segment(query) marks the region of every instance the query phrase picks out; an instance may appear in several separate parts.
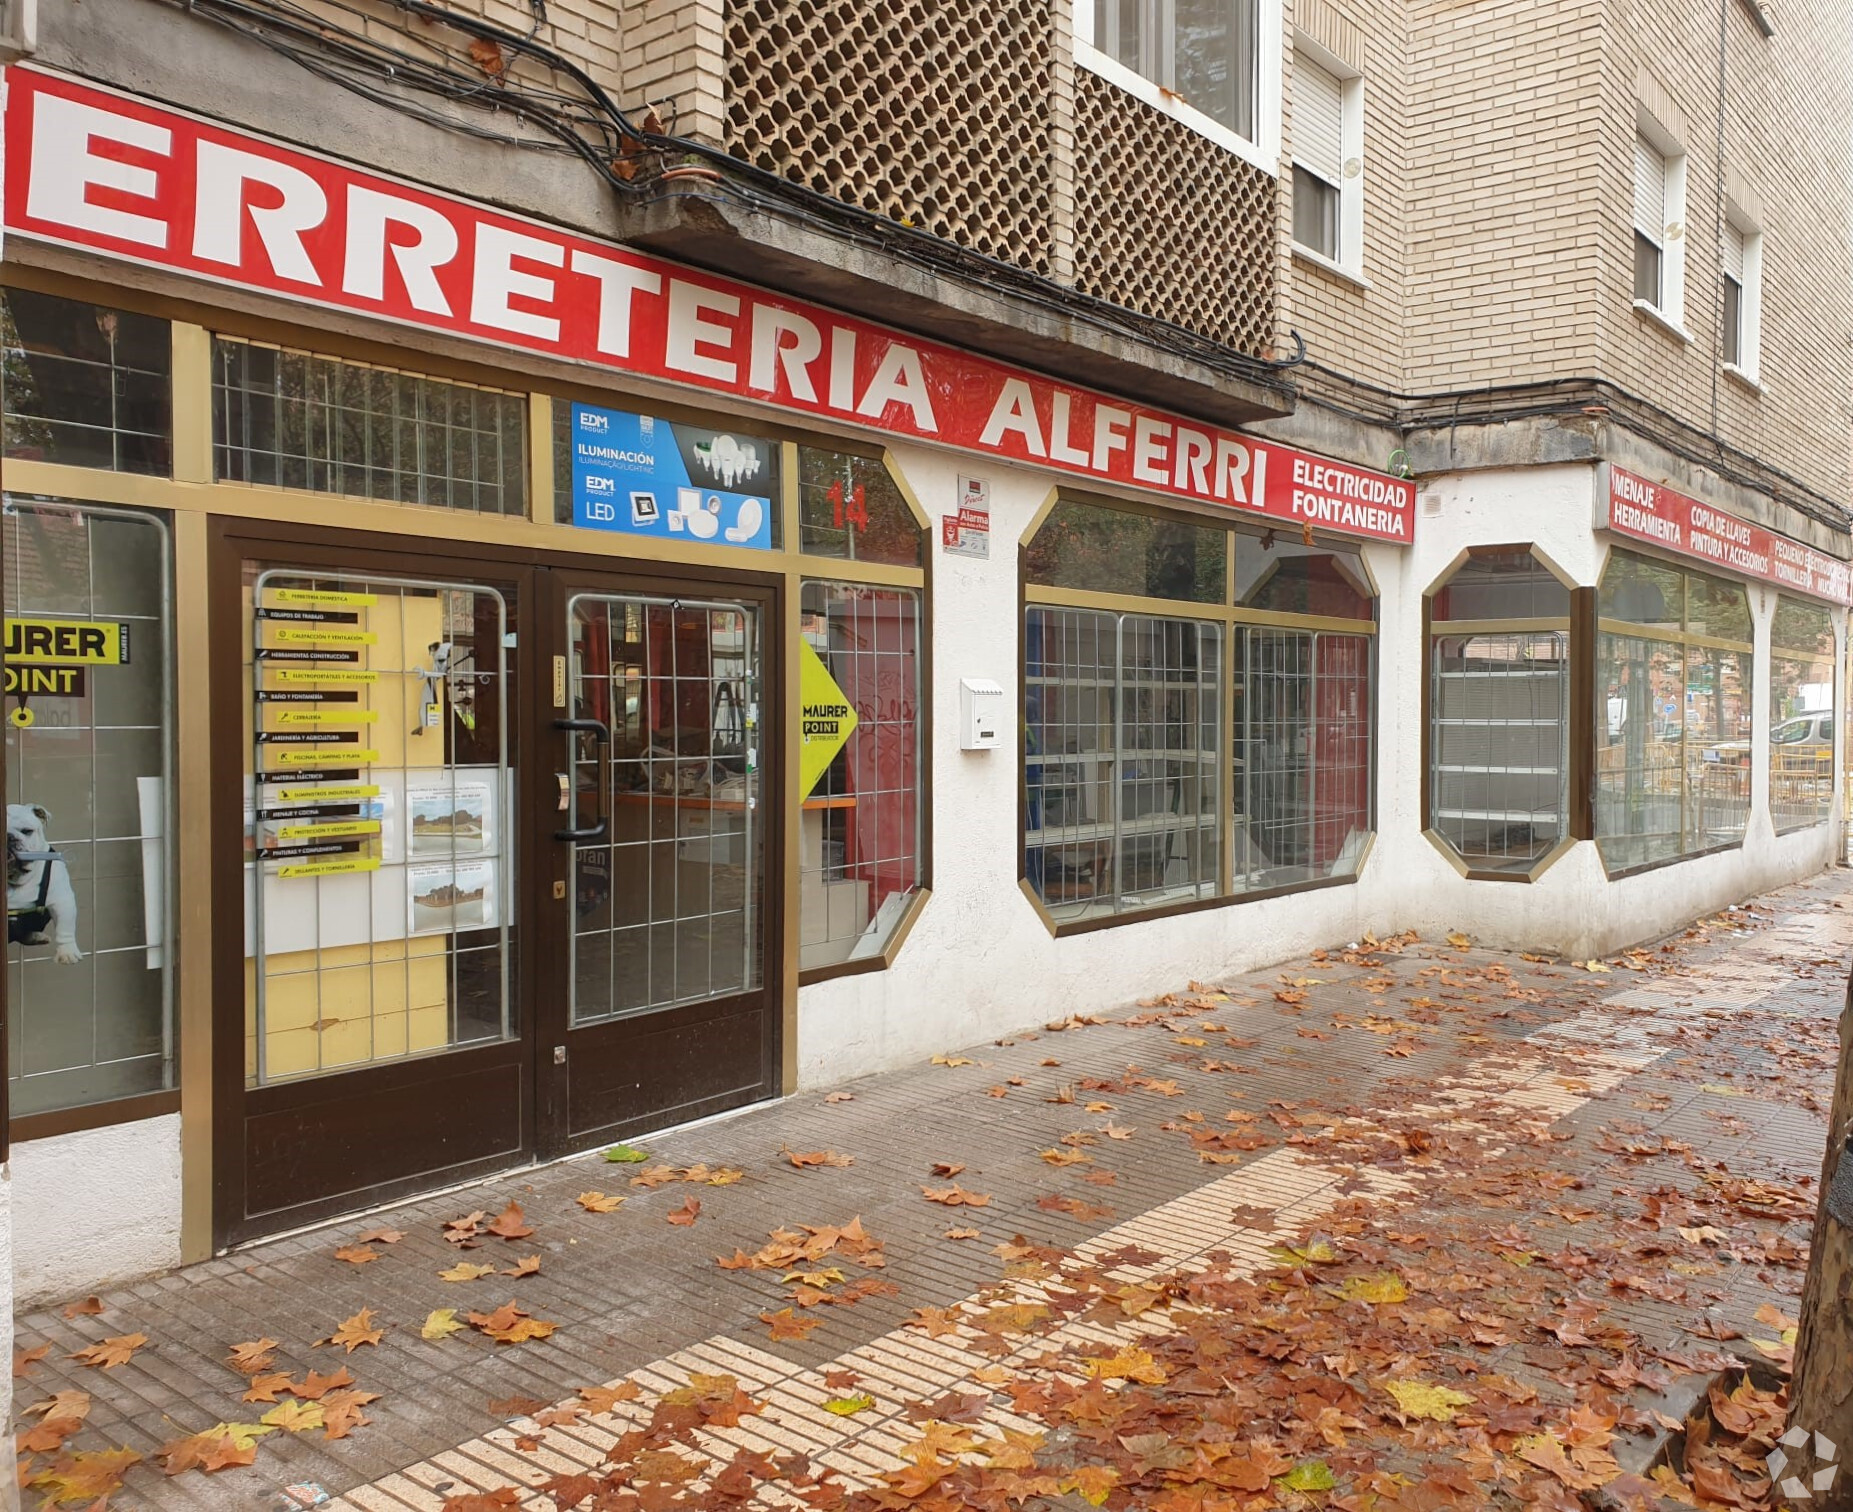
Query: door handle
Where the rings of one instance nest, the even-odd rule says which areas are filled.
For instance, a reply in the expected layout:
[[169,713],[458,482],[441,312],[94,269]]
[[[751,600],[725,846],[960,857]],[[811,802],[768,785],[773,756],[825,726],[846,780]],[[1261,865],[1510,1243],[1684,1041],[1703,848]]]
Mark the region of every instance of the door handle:
[[[604,838],[608,828],[608,819],[602,818],[594,825],[581,827],[577,824],[577,783],[571,772],[562,778],[566,791],[569,818],[567,827],[553,832],[557,841],[576,843],[590,843]],[[610,729],[600,720],[576,719],[554,719],[553,728],[571,733],[587,733],[593,736],[597,749],[601,793],[606,788],[603,779],[610,739]]]

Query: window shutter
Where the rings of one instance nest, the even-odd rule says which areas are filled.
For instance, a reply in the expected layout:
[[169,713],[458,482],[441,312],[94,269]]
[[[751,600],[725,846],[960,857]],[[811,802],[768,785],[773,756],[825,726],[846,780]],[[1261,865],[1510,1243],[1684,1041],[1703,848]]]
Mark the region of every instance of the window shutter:
[[1744,233],[1736,226],[1726,222],[1723,235],[1723,260],[1725,273],[1741,287],[1744,281]]
[[1298,56],[1294,63],[1295,108],[1292,122],[1294,162],[1335,186],[1341,184],[1343,155],[1343,110],[1341,81],[1305,56]]
[[1634,227],[1651,239],[1656,246],[1663,245],[1666,225],[1665,204],[1666,160],[1662,154],[1642,137],[1637,136],[1635,146],[1634,199]]

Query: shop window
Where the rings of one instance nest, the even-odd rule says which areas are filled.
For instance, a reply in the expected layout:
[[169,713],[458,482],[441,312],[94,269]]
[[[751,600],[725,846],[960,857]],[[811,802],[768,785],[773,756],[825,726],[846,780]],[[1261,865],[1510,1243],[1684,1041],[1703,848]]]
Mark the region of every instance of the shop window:
[[1232,648],[1234,800],[1234,885],[1237,892],[1282,888],[1356,874],[1371,832],[1371,734],[1372,638],[1368,635],[1238,625]]
[[801,633],[807,649],[857,715],[849,738],[802,799],[800,813],[800,965],[806,969],[881,957],[922,882],[921,604],[917,591],[813,581],[802,585]]
[[507,1039],[515,1032],[509,653],[515,606],[509,596],[485,586],[246,563],[244,593],[251,626],[245,665],[248,716],[246,886],[247,1082],[255,1086]]
[[1770,809],[1777,834],[1825,823],[1831,814],[1836,719],[1834,704],[1835,641],[1830,615],[1824,606],[1780,596],[1772,622],[1770,666]]
[[1033,606],[1027,612],[1025,662],[1026,879],[1057,921],[1110,915],[1215,895],[1220,889],[1219,787],[1222,769],[1222,626],[1213,622]]
[[7,830],[9,1099],[14,1117],[97,1104],[170,1088],[174,1076],[173,943],[170,924],[172,803],[169,545],[166,525],[154,516],[103,507],[8,496],[4,514]]
[[809,447],[798,448],[801,550],[807,554],[894,565],[920,566],[922,558],[922,531],[920,523],[881,459],[845,454]]
[[[1235,602],[1250,618],[1281,616],[1280,622],[1237,624],[1231,646],[1231,714],[1233,741],[1233,886],[1238,893],[1296,886],[1356,873],[1371,832],[1372,621],[1374,594],[1359,554],[1316,545],[1271,529],[1236,538]],[[1294,616],[1358,622],[1356,631],[1308,627]]]
[[1750,804],[1752,654],[1750,601],[1743,585],[1614,550],[1598,590],[1596,821],[1598,849],[1611,874],[1742,842]]
[[1429,798],[1431,831],[1472,870],[1527,876],[1567,837],[1570,683],[1570,588],[1525,547],[1473,551],[1432,595],[1429,676]]
[[214,337],[212,350],[214,455],[217,479],[490,514],[526,514],[526,396],[230,338]]
[[1222,604],[1226,593],[1227,531],[1153,513],[1116,509],[1064,499],[1056,504],[1027,547],[1026,565],[1029,583],[1048,587],[1152,597],[1207,604]]
[[152,317],[21,289],[0,289],[0,408],[3,412],[6,458],[164,476],[171,471],[171,344],[169,323]]

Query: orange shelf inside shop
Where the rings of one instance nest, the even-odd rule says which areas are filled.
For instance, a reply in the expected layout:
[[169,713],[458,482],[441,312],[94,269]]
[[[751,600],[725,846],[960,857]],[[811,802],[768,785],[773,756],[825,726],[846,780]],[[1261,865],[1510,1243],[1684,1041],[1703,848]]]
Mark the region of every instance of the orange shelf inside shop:
[[[728,810],[743,810],[746,806],[744,800],[722,800],[707,798],[679,797],[671,793],[626,793],[615,795],[614,802],[632,804],[645,804],[661,801],[673,801],[680,807],[688,809]],[[850,795],[806,799],[801,806],[806,810],[854,809],[857,805],[858,799]]]

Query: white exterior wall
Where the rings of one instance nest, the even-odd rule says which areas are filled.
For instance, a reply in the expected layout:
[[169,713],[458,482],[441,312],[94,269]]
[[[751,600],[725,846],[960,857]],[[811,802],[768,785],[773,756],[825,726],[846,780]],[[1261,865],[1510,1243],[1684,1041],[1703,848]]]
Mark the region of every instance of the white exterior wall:
[[[935,551],[930,618],[933,645],[932,896],[890,970],[834,979],[799,991],[799,1085],[820,1086],[1009,1033],[1070,1012],[1100,1011],[1182,984],[1268,964],[1314,947],[1412,928],[1431,938],[1459,928],[1487,945],[1552,949],[1581,960],[1664,934],[1705,913],[1833,864],[1840,834],[1837,796],[1835,822],[1778,839],[1769,819],[1766,778],[1758,778],[1744,847],[1609,882],[1594,843],[1578,843],[1532,884],[1466,880],[1421,832],[1421,598],[1467,545],[1533,543],[1581,587],[1598,583],[1608,544],[1592,530],[1595,468],[1579,464],[1470,473],[1430,480],[1420,490],[1414,547],[1367,546],[1366,557],[1381,593],[1376,708],[1377,838],[1357,883],[1053,938],[1018,886],[1017,842],[1020,741],[986,753],[958,749],[959,678],[992,677],[1005,687],[1012,732],[1020,730],[1018,544],[1053,483],[1046,474],[991,467],[992,556],[979,562]],[[954,506],[960,459],[923,450],[895,448],[893,458],[934,523]],[[1756,771],[1767,763],[1769,625],[1776,590],[1752,584],[1757,650],[1753,712]]]
[[96,1290],[111,1283],[169,1268],[180,1263],[181,1201],[181,1115],[176,1114],[14,1144],[10,1169],[11,1267],[16,1309]]

